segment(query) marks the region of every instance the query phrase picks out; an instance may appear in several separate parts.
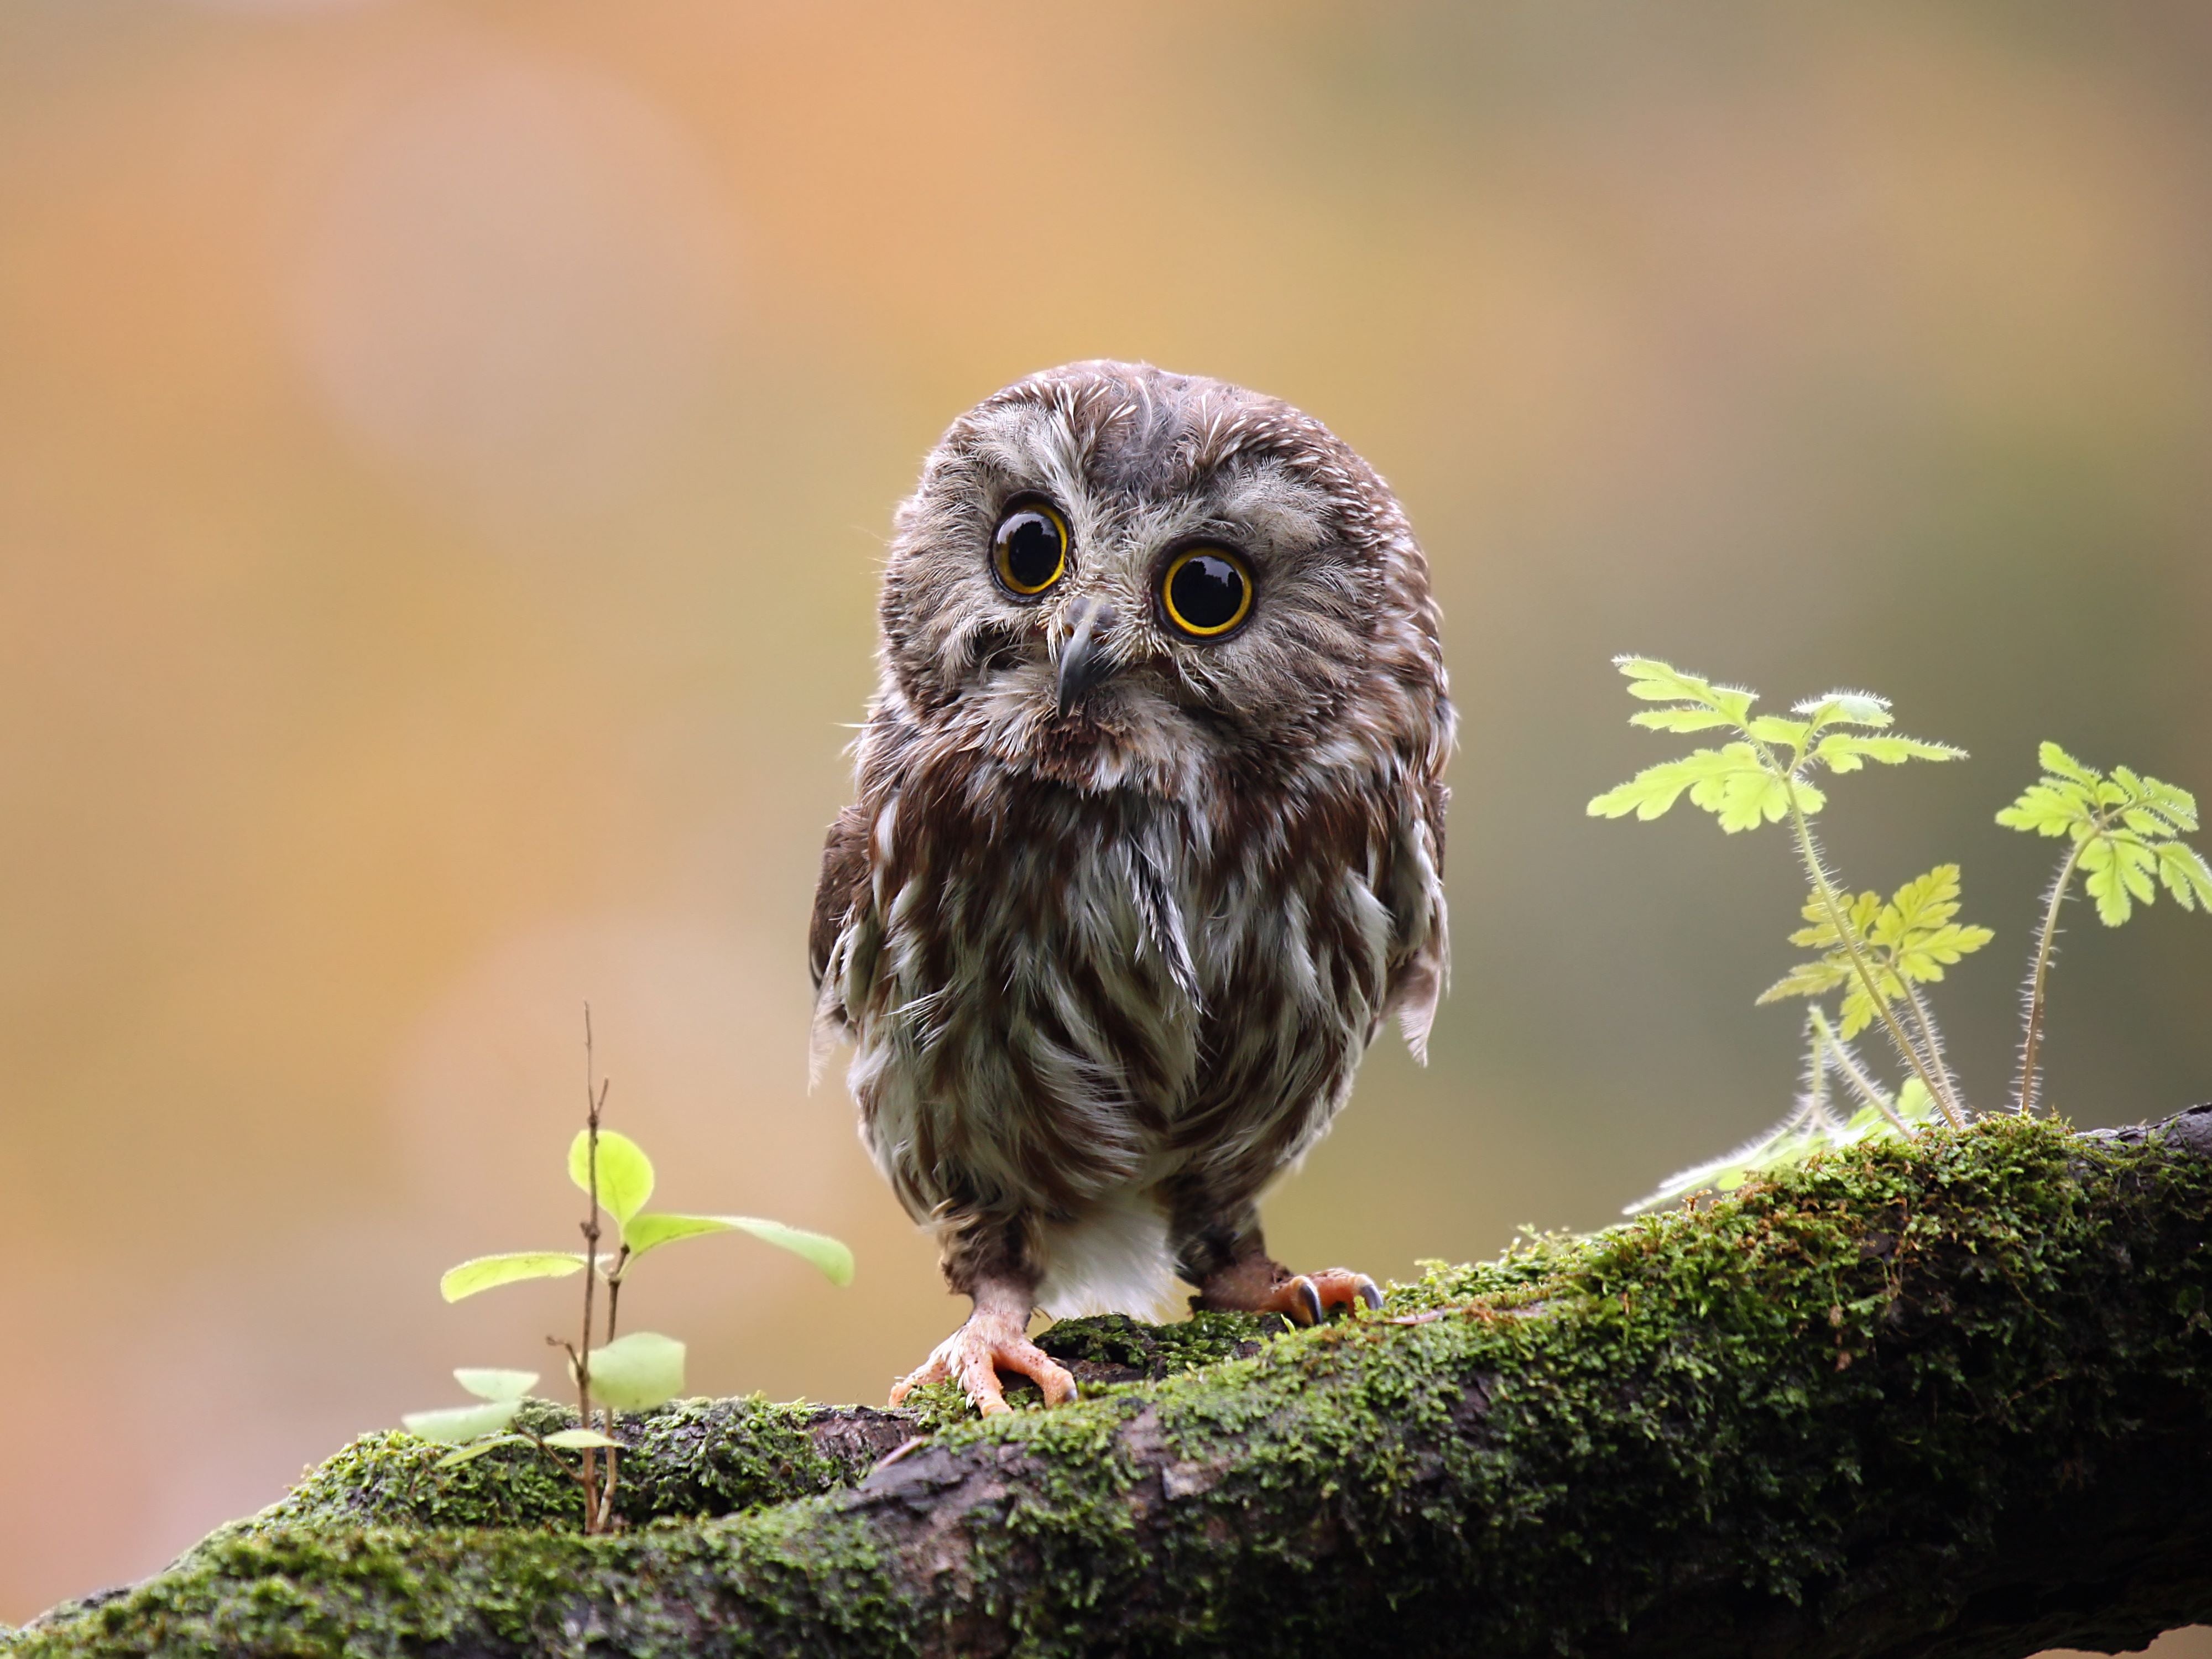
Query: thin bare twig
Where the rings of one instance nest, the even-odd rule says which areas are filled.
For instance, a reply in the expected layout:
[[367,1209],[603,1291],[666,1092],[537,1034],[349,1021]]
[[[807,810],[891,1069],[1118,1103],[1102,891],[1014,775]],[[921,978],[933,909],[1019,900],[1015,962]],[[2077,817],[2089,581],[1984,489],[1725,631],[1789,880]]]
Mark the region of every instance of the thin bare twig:
[[609,1293],[605,1333],[605,1340],[611,1344],[617,1335],[617,1318],[619,1293],[623,1282],[623,1274],[631,1250],[626,1243],[619,1247],[614,1267],[608,1275]]
[[[570,1350],[579,1386],[579,1425],[589,1431],[595,1426],[590,1388],[590,1352],[595,1284],[599,1276],[600,1208],[598,1197],[597,1155],[599,1126],[607,1089],[597,1080],[591,1015],[588,1002],[584,1008],[587,1113],[586,1156],[588,1211],[581,1230],[586,1247],[580,1354],[574,1346]],[[587,1446],[581,1449],[581,1472],[585,1504],[585,1530],[588,1534],[600,1530],[597,1449]]]

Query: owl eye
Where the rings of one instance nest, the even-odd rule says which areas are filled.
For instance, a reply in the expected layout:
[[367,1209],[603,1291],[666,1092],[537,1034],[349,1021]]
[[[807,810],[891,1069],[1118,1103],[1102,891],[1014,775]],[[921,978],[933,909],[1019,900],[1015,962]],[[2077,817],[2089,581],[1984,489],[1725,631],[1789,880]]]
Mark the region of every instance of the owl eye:
[[1058,511],[1048,503],[1033,501],[1019,505],[1001,520],[993,538],[993,563],[1000,581],[1013,594],[1026,598],[1040,595],[1059,580],[1066,570],[1069,541],[1067,525]]
[[1167,618],[1182,632],[1204,639],[1226,634],[1244,621],[1252,605],[1252,583],[1245,563],[1237,554],[1219,547],[1202,546],[1186,550],[1171,559],[1162,577],[1161,599]]

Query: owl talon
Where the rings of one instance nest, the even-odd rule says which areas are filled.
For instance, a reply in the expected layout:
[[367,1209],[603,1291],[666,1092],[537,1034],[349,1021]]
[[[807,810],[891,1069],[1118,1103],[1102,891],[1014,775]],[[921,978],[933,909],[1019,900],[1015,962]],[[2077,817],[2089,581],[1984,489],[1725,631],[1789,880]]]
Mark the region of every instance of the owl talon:
[[1382,1296],[1375,1281],[1366,1275],[1344,1269],[1332,1269],[1309,1274],[1284,1275],[1255,1297],[1238,1295],[1239,1286],[1226,1281],[1210,1287],[1193,1305],[1246,1308],[1252,1311],[1278,1313],[1299,1326],[1318,1325],[1332,1310],[1376,1310],[1382,1306]]
[[972,1407],[981,1415],[990,1416],[1011,1412],[999,1374],[1001,1370],[1025,1376],[1036,1384],[1048,1407],[1075,1399],[1078,1391],[1073,1375],[1027,1339],[1023,1322],[1006,1315],[980,1309],[959,1328],[938,1346],[922,1365],[893,1387],[889,1403],[897,1407],[915,1388],[956,1377]]
[[1381,1307],[1382,1297],[1374,1280],[1364,1274],[1339,1268],[1308,1275],[1315,1285],[1323,1310],[1342,1310],[1348,1312],[1362,1307],[1370,1310]]

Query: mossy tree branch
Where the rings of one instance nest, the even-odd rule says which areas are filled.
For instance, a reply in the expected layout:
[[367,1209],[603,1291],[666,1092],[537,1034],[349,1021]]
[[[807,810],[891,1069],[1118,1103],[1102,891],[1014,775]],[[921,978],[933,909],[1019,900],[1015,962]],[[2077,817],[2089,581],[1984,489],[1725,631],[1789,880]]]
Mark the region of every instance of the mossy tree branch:
[[550,1522],[574,1500],[506,1453],[433,1478],[428,1450],[394,1436],[360,1442],[264,1516],[225,1529],[155,1580],[53,1614],[16,1638],[23,1655],[161,1652],[531,1654],[1456,1653],[2003,1658],[2057,1644],[2118,1650],[2212,1613],[2212,1107],[2148,1130],[2083,1137],[2019,1117],[1829,1156],[1723,1202],[1428,1275],[1394,1292],[1381,1317],[1267,1340],[1231,1321],[1158,1328],[1088,1321],[1057,1328],[1055,1346],[1099,1376],[1155,1375],[1057,1410],[945,1427],[885,1467],[880,1455],[925,1425],[908,1415],[697,1401],[624,1422],[623,1532],[587,1539]]

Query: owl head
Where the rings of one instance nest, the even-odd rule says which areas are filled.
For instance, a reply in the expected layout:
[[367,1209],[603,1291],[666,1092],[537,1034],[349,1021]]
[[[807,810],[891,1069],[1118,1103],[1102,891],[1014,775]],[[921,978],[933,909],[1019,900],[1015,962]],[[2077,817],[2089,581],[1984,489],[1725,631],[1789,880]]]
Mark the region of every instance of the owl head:
[[1435,767],[1450,738],[1437,625],[1425,560],[1395,497],[1373,470],[1319,422],[1280,402],[1218,380],[1098,360],[1047,370],[1008,386],[957,419],[927,460],[917,489],[899,510],[881,600],[883,697],[900,700],[921,728],[948,742],[1081,789],[1135,787],[1176,795],[1316,765]]

